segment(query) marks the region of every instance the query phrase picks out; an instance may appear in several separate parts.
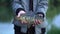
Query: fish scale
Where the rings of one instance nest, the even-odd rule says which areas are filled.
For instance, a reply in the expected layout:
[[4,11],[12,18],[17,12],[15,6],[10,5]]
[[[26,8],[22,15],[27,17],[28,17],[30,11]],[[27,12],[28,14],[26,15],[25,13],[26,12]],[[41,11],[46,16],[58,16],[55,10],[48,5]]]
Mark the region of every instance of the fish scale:
[[41,17],[37,15],[32,16],[28,14],[23,14],[25,15],[21,15],[19,19],[16,20],[23,20],[21,21],[25,20],[28,22],[27,26],[28,24],[28,29],[33,23],[34,25],[34,20],[36,19],[44,21],[44,18]]

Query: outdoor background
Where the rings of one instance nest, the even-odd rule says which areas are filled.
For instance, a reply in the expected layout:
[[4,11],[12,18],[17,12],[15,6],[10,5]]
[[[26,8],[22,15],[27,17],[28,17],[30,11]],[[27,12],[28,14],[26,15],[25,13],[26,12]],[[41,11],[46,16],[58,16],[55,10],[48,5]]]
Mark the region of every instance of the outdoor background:
[[[11,6],[11,2],[13,1],[9,0],[0,0],[0,34],[14,34],[13,26],[12,22],[13,16],[13,12]],[[47,30],[47,34],[60,34],[60,0],[49,0],[49,7],[47,13],[47,23],[48,21],[47,25],[48,23]]]

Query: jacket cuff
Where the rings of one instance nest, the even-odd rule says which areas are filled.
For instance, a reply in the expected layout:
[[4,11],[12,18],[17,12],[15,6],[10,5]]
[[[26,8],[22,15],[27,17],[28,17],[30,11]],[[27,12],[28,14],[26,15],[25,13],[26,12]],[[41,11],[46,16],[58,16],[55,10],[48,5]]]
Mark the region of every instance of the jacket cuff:
[[16,15],[18,15],[19,11],[23,10],[24,12],[25,10],[21,8],[18,8],[16,11]]
[[45,16],[43,12],[38,12],[35,14],[42,14],[44,19]]

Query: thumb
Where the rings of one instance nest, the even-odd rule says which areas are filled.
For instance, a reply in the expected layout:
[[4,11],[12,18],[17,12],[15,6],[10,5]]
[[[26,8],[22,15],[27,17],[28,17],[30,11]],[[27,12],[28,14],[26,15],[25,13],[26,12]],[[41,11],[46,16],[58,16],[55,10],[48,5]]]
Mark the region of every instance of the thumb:
[[25,11],[21,10],[21,12],[20,10],[17,16],[18,17],[22,16],[21,15],[21,14],[25,14]]

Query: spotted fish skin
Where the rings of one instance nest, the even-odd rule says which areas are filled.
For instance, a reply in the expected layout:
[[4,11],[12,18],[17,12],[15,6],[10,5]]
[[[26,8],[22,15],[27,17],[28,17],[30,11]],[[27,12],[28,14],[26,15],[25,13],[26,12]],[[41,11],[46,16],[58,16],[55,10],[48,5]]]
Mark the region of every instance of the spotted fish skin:
[[27,26],[28,25],[29,28],[33,23],[34,25],[34,20],[36,19],[44,21],[44,18],[40,17],[37,15],[33,16],[25,14],[23,15],[21,15],[19,19],[16,20],[22,20],[22,21],[26,20],[28,22]]

